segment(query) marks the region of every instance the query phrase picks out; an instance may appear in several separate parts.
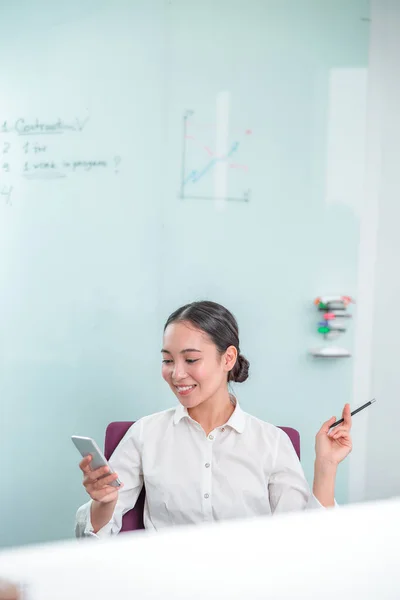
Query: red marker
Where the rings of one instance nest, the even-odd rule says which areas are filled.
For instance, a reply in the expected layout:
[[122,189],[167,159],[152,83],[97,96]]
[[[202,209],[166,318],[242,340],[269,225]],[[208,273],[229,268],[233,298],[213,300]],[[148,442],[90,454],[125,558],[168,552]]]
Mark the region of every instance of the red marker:
[[352,316],[351,314],[345,313],[339,312],[341,313],[329,312],[327,313],[325,313],[323,317],[326,320],[332,320],[336,318],[336,317],[343,318],[351,318]]

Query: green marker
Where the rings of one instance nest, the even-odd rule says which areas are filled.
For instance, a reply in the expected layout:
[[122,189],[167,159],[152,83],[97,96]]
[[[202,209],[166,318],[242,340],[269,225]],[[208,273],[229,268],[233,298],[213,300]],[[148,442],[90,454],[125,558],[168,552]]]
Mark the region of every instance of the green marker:
[[330,332],[330,328],[328,327],[319,327],[318,330],[318,332],[325,334]]

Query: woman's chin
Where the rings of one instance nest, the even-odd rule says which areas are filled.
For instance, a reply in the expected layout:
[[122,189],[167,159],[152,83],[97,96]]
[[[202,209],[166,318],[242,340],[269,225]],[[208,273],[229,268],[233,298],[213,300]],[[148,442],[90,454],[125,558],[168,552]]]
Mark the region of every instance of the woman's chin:
[[191,394],[187,395],[183,395],[175,391],[175,394],[181,404],[186,408],[193,408],[199,405],[202,401],[201,397],[197,394],[193,392]]
[[186,398],[182,398],[178,396],[178,399],[181,404],[186,408],[193,408],[201,404],[201,400],[193,398],[194,399]]

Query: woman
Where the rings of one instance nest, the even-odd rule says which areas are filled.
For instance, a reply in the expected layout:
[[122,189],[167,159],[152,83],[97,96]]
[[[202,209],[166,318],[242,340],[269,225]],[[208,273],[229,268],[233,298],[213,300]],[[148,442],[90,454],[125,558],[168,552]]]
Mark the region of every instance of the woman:
[[[144,483],[146,490],[144,521],[146,528],[155,529],[178,524],[211,522],[229,518],[263,515],[314,507],[334,507],[334,491],[337,466],[351,451],[351,420],[349,404],[343,408],[343,424],[331,430],[335,417],[324,423],[316,437],[316,453],[313,494],[309,490],[299,461],[289,438],[283,431],[242,411],[235,397],[228,392],[229,381],[242,382],[248,378],[249,363],[240,351],[237,321],[227,309],[216,303],[205,301],[182,306],[170,316],[164,328],[162,356],[162,375],[179,401],[178,407],[142,418],[131,427],[109,461],[116,473],[110,474],[107,467],[90,471],[90,456],[79,462],[84,475],[83,484],[92,500],[78,510],[76,532],[78,537],[88,535],[106,536],[120,532],[123,515],[134,506]],[[117,489],[109,484],[118,477],[124,485]]]

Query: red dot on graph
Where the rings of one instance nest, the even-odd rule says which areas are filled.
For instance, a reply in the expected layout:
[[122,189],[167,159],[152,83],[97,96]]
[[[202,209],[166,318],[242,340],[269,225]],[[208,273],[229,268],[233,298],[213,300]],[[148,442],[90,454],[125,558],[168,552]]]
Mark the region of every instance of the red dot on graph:
[[252,134],[252,130],[251,129],[247,129],[245,132],[246,135],[250,135]]

